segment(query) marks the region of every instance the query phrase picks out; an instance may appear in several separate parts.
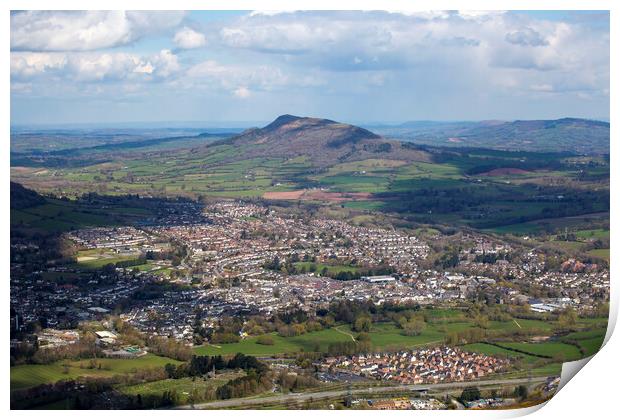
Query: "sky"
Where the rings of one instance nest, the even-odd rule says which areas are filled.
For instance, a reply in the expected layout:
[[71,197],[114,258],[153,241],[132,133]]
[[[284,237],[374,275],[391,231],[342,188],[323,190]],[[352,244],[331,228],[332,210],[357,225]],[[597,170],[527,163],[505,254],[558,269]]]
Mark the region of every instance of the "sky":
[[319,117],[354,123],[397,122],[425,120],[549,119],[567,117],[609,119],[610,59],[609,12],[579,11],[437,11],[419,12],[373,11],[326,12],[178,11],[28,11],[11,13],[11,125],[32,125],[197,122],[229,127],[247,122],[270,121],[282,114]]

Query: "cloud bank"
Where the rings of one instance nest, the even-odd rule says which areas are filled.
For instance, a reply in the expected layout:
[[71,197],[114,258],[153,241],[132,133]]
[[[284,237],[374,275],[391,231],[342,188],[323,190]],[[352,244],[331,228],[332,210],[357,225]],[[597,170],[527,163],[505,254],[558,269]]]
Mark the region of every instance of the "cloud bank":
[[[258,12],[206,21],[190,12],[18,12],[11,14],[11,87],[18,105],[33,98],[63,96],[110,99],[122,92],[149,101],[152,96],[183,95],[197,103],[209,96],[219,99],[218,115],[248,114],[235,119],[261,119],[274,112],[316,113],[353,119],[492,118],[511,114],[517,117],[538,113],[557,114],[597,112],[604,117],[609,111],[609,15],[604,13],[583,15],[576,12],[551,19],[526,13],[461,11],[401,12]],[[248,109],[238,109],[239,101],[255,105],[254,118]],[[204,112],[216,110],[210,100]]]

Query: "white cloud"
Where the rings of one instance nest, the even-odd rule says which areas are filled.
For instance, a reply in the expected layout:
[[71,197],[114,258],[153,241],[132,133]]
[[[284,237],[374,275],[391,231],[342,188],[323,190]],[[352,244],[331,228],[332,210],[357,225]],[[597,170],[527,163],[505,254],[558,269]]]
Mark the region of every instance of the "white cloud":
[[535,84],[530,86],[531,90],[539,92],[553,92],[553,86],[550,84]]
[[294,10],[255,10],[250,13],[250,16],[262,16],[260,15],[269,16],[273,16],[281,14],[293,13],[296,11]]
[[161,52],[152,58],[155,69],[155,74],[162,77],[168,77],[173,74],[178,72],[181,68],[177,56],[173,54],[170,50],[165,49],[160,51]]
[[11,52],[11,75],[14,80],[25,80],[48,77],[86,82],[97,82],[113,80],[121,81],[154,76],[166,78],[178,72],[180,68],[177,57],[169,50],[161,50],[158,54],[147,56],[125,53],[98,53],[94,52],[74,53],[65,53]]
[[459,10],[458,12],[459,16],[465,19],[476,20],[483,20],[503,15],[507,11],[495,10],[488,10],[484,11],[478,10]]
[[251,96],[251,92],[250,91],[247,87],[241,86],[240,87],[234,90],[233,93],[236,97],[243,99],[247,98]]
[[11,85],[11,92],[14,93],[20,93],[25,94],[32,93],[32,83],[12,82]]
[[186,84],[191,85],[215,87],[234,92],[237,97],[247,97],[251,89],[268,91],[289,85],[296,82],[285,75],[280,68],[264,65],[253,66],[239,65],[228,65],[219,63],[213,60],[208,60],[190,67],[186,72]]
[[129,44],[147,35],[167,31],[179,25],[185,14],[184,12],[162,11],[143,12],[139,11],[27,11],[11,13],[11,50],[40,51],[86,51],[106,48]]
[[559,21],[536,20],[522,15],[517,17],[502,11],[460,11],[456,12],[415,12],[408,14],[389,12],[300,12],[273,15],[257,14],[242,17],[226,24],[214,35],[224,47],[252,50],[261,53],[282,55],[288,64],[305,67],[314,66],[328,70],[348,71],[397,70],[441,63],[458,67],[470,66],[478,70],[498,68],[547,71],[572,68],[578,62],[582,65],[592,60],[588,55],[593,47],[601,53],[596,56],[608,59],[608,43],[595,32],[583,27]]
[[154,69],[153,65],[149,62],[145,62],[147,63],[141,63],[137,66],[132,70],[136,73],[152,74],[154,70]]
[[531,28],[528,27],[523,29],[513,32],[506,34],[506,41],[512,44],[524,46],[543,46],[548,45],[548,41],[537,32]]
[[185,49],[190,49],[203,47],[206,43],[205,35],[192,29],[188,27],[184,27],[176,33],[174,37],[174,41],[176,45],[180,48]]
[[50,53],[11,53],[10,60],[10,68],[12,76],[18,78],[27,78],[39,75],[45,73],[53,72],[64,67],[68,60],[64,54]]
[[[389,12],[318,12],[299,11],[280,13],[262,12],[202,23],[199,31],[192,21],[171,17],[172,27],[159,15],[112,12],[29,12],[12,14],[11,76],[13,91],[35,94],[57,84],[59,92],[75,90],[81,94],[97,94],[125,84],[125,91],[140,94],[160,83],[162,90],[183,90],[188,96],[220,95],[239,105],[238,99],[252,97],[252,103],[267,100],[313,105],[312,113],[341,101],[344,109],[356,109],[365,103],[374,104],[368,115],[375,111],[404,113],[423,102],[428,109],[443,109],[452,99],[461,100],[460,109],[483,98],[489,102],[504,94],[500,101],[511,102],[513,96],[550,100],[585,92],[594,99],[609,95],[609,33],[605,26],[577,20],[547,20],[520,13],[453,11],[403,13]],[[178,57],[168,48],[153,54],[139,53],[142,44],[138,43],[127,52],[86,50],[127,44],[151,34],[162,33],[179,48],[186,50]],[[208,44],[209,50],[190,51]]]

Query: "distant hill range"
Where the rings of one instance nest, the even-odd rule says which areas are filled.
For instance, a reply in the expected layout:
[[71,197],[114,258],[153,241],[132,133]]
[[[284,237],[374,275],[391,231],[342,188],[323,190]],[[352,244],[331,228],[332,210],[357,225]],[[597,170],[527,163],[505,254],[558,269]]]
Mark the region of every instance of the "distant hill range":
[[607,122],[575,118],[564,118],[555,120],[482,121],[478,122],[447,122],[417,121],[391,126],[384,125],[366,127],[386,137],[428,145],[454,147],[469,147],[542,152],[555,152],[560,151],[591,155],[609,154],[610,144],[610,124]]
[[291,158],[299,156],[305,156],[318,166],[326,166],[341,162],[374,158],[425,161],[430,161],[430,155],[413,145],[386,139],[368,130],[352,125],[341,123],[326,119],[282,115],[263,128],[251,128],[238,135],[221,142],[236,146],[239,154],[235,158],[244,159],[256,157],[280,157]]
[[369,126],[365,128],[325,119],[287,115],[280,116],[263,128],[251,128],[241,132],[204,132],[176,137],[148,137],[168,132],[115,134],[109,130],[103,132],[85,133],[85,140],[80,135],[80,131],[62,132],[18,133],[11,136],[11,167],[53,167],[86,166],[112,161],[121,158],[128,159],[150,157],[163,153],[173,157],[189,150],[194,158],[211,156],[205,166],[257,158],[299,158],[299,164],[319,170],[341,163],[371,159],[379,159],[403,162],[433,162],[436,151],[427,146],[455,148],[483,148],[509,151],[574,153],[588,155],[609,155],[609,123],[582,119],[566,118],[558,120],[455,122],[416,121],[392,126]]

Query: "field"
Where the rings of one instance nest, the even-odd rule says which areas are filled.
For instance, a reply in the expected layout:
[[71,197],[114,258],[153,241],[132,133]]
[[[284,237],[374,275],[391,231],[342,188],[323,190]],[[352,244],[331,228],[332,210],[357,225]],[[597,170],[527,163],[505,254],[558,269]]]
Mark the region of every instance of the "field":
[[135,260],[139,255],[137,254],[119,255],[104,249],[95,249],[91,250],[84,250],[78,251],[77,258],[77,262],[76,266],[83,269],[98,269],[108,264],[117,264],[115,263]]
[[479,353],[501,357],[512,358],[520,358],[528,362],[535,362],[540,360],[540,358],[534,356],[526,355],[522,353],[505,349],[491,344],[483,343],[475,343],[471,344],[467,344],[460,347],[467,351]]
[[578,238],[587,240],[594,239],[610,239],[610,233],[609,229],[588,229],[586,230],[580,230],[574,233]]
[[36,365],[32,364],[26,365],[11,366],[10,373],[11,390],[27,388],[46,383],[51,383],[66,379],[74,379],[79,377],[98,376],[113,376],[119,374],[131,373],[141,369],[157,367],[162,367],[168,363],[179,364],[180,362],[167,358],[149,354],[137,359],[94,359],[97,366],[101,365],[101,369],[96,368],[92,369],[88,368],[91,359],[86,359],[78,361],[70,360],[57,362],[47,365]]
[[[350,341],[359,334],[351,329],[349,325],[340,325],[332,328],[293,337],[282,337],[274,333],[270,334],[273,340],[274,345],[265,345],[257,343],[258,337],[249,337],[237,343],[198,346],[194,350],[197,355],[229,355],[239,353],[261,356],[292,354],[299,351],[326,351],[331,343]],[[441,344],[448,333],[462,331],[475,326],[468,320],[463,312],[455,309],[431,309],[426,311],[429,321],[423,332],[417,336],[406,336],[392,323],[378,323],[373,325],[369,334],[372,348],[381,351],[390,351],[422,346]],[[481,343],[467,345],[477,347],[481,352],[492,351],[490,354],[518,355],[529,362],[539,358],[519,352],[523,351],[544,357],[552,357],[556,354],[563,354],[568,361],[583,358],[577,346],[559,341],[549,341],[541,343],[499,342],[503,348]],[[578,321],[579,328],[585,328],[585,331],[574,333],[560,338],[577,340],[587,351],[588,355],[598,350],[606,329],[598,326],[606,321],[602,319],[582,319]],[[546,321],[519,319],[505,322],[493,321],[489,323],[489,331],[521,332],[526,331],[532,334],[551,334],[555,323]]]
[[[609,211],[608,162],[604,159],[596,159],[596,165],[588,166],[589,161],[576,161],[564,153],[513,152],[477,149],[432,149],[432,162],[374,158],[336,163],[326,166],[304,154],[289,158],[273,156],[259,144],[241,144],[233,146],[224,141],[195,148],[166,149],[159,152],[137,149],[135,153],[105,154],[106,161],[94,163],[78,155],[72,165],[40,167],[13,166],[11,179],[40,191],[74,196],[95,190],[103,194],[148,194],[158,196],[173,196],[235,198],[264,198],[270,200],[303,200],[309,204],[321,203],[350,212],[383,212],[405,216],[411,221],[441,224],[464,225],[497,233],[530,234],[561,229],[567,223],[582,230],[584,221],[570,219]],[[40,215],[17,211],[12,213],[12,220],[48,225],[65,230],[81,218],[57,216],[39,221]],[[598,236],[597,232],[580,238],[586,240]],[[90,223],[102,223],[95,218]],[[608,220],[608,215],[598,216]]]
[[45,197],[45,203],[21,209],[11,208],[10,221],[12,228],[26,228],[58,233],[74,229],[105,226],[117,226],[129,224],[137,220],[143,219],[153,214],[149,209],[137,207],[129,207],[121,203],[105,205],[105,211],[102,207],[74,200],[59,200]]
[[528,343],[514,342],[503,342],[498,344],[510,349],[531,353],[535,355],[552,358],[555,356],[561,356],[566,360],[577,360],[583,358],[577,347],[572,345],[559,342]]
[[535,220],[527,222],[501,226],[488,229],[488,231],[502,234],[507,233],[511,233],[517,235],[534,235],[542,233],[551,233],[555,232],[562,234],[566,231],[573,232],[580,242],[592,239],[604,239],[609,237],[609,229],[592,229],[584,230],[583,227],[588,226],[608,223],[609,219],[609,213],[597,213],[563,218],[547,218]]
[[192,378],[168,379],[135,385],[119,387],[116,389],[121,393],[134,396],[141,395],[141,397],[157,396],[159,397],[166,391],[175,390],[179,399],[178,402],[181,405],[188,404],[191,393],[196,392],[200,395],[204,395],[208,389],[214,390],[218,387],[233,379],[237,378],[244,375],[234,372],[226,372],[215,375],[216,377],[207,379],[205,378]]
[[604,249],[596,249],[589,251],[589,254],[597,257],[602,258],[608,261],[610,260],[610,250],[611,249],[608,248]]
[[322,351],[327,351],[329,344],[338,342],[351,341],[351,338],[345,333],[340,332],[334,328],[320,331],[312,332],[300,336],[292,337],[282,337],[276,334],[270,334],[274,341],[274,345],[263,345],[256,342],[259,337],[249,337],[237,343],[210,345],[195,347],[195,353],[199,355],[229,355],[239,353],[257,356],[262,356],[282,354],[293,354],[300,351],[314,351],[318,348]]
[[595,354],[599,350],[603,343],[607,331],[606,328],[595,328],[597,327],[583,331],[571,333],[561,338],[565,341],[568,340],[575,340],[581,347],[584,351],[586,357]]
[[[299,351],[326,351],[331,343],[352,341],[351,336],[355,337],[358,334],[345,325],[292,337],[282,337],[272,333],[274,345],[261,345],[256,342],[257,337],[250,337],[238,343],[201,346],[195,348],[195,353],[201,355],[217,355],[234,354],[239,352],[247,354],[261,356],[283,354],[292,354]],[[392,324],[375,324],[369,334],[374,348],[384,350],[392,348],[405,348],[443,342],[444,334],[433,328],[428,328],[420,336],[410,337],[402,335],[399,329]],[[470,325],[465,323],[449,324],[448,330],[459,330]]]

